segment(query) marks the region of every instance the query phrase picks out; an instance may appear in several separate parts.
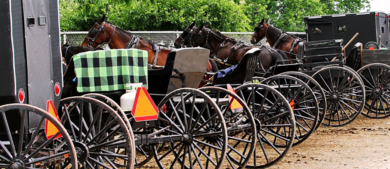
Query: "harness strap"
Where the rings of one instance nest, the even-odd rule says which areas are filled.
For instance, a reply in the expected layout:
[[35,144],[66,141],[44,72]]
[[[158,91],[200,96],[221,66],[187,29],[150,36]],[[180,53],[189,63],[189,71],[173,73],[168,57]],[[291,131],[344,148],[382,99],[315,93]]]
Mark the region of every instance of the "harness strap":
[[277,48],[277,47],[279,44],[282,38],[283,38],[288,34],[286,33],[282,33],[276,42],[273,46],[273,48]]
[[158,55],[160,51],[160,46],[156,47],[155,46],[153,43],[153,47],[155,50],[155,56],[153,61],[153,65],[151,66],[155,67],[157,62]]
[[126,43],[125,49],[134,48],[138,47],[138,46],[140,39],[138,36],[134,35],[133,35],[127,44]]
[[292,53],[293,53],[293,51],[295,47],[301,40],[300,38],[295,38],[291,46],[291,48],[289,52]]

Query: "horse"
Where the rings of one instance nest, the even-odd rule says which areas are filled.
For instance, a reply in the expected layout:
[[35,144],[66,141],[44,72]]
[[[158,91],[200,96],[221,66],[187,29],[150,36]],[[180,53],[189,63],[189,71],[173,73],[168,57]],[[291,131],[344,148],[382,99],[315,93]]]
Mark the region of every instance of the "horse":
[[[135,48],[148,51],[148,64],[152,64],[152,67],[160,67],[165,66],[167,57],[171,50],[161,48],[139,36],[133,34],[118,27],[107,21],[105,16],[104,16],[92,26],[84,40],[82,44],[83,47],[90,47],[95,48],[104,44],[108,44],[111,49],[118,49]],[[213,69],[212,64],[209,60],[207,68],[207,71],[211,71]],[[200,85],[203,86],[209,80],[205,77]]]
[[103,50],[103,48],[91,48],[79,46],[72,46],[66,43],[67,44],[65,44],[61,46],[62,58],[63,62],[67,64],[65,65],[68,65],[70,61],[73,56],[79,53],[98,50]]
[[[175,47],[178,48],[188,46],[194,47],[195,46],[199,46],[204,47],[210,49],[215,56],[213,57],[218,61],[220,69],[233,65],[238,64],[246,52],[253,48],[258,46],[250,46],[243,43],[234,39],[230,38],[215,30],[210,29],[206,26],[203,25],[199,27],[195,27],[195,23],[193,23],[187,27],[180,36],[180,37],[175,40]],[[275,65],[278,60],[284,60],[288,58],[283,54],[271,48],[266,46],[261,46],[261,52],[259,56],[259,68],[263,70],[264,72],[270,68],[270,67]]]
[[268,24],[268,20],[266,20],[262,19],[255,28],[251,40],[251,44],[255,44],[265,37],[266,37],[268,42],[273,48],[284,51],[289,59],[296,59],[296,56],[298,52],[298,46],[299,42],[304,42],[306,41],[298,37],[285,33],[278,29]]

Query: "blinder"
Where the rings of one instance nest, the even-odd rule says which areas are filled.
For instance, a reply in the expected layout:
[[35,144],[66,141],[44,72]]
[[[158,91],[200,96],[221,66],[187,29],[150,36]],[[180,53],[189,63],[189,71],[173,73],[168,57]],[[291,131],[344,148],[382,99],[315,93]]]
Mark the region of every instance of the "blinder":
[[[104,28],[105,22],[105,20],[101,25],[96,22],[95,23],[95,24],[90,32],[90,35],[94,38],[88,37],[85,38],[88,39],[88,47],[93,47],[91,46],[95,43],[96,39],[100,32],[103,32],[106,38],[107,38],[107,36],[105,32],[105,26]],[[96,24],[99,28],[99,29],[95,27],[97,26],[95,26]]]

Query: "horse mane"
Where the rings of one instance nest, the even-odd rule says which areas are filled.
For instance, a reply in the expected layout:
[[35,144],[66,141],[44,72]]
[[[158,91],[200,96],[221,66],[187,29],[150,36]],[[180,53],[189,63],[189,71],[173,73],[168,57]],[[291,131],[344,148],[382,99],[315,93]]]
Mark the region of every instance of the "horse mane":
[[298,37],[287,33],[282,31],[281,30],[277,28],[272,26],[268,26],[267,31],[268,31],[271,38],[274,38],[272,39],[275,43],[277,41],[282,33],[286,33],[287,35],[283,38],[281,39],[282,43],[283,41],[287,41],[291,38],[298,38]]
[[212,29],[211,30],[212,32],[221,37],[224,39],[232,39],[226,36],[220,32],[216,30]]
[[[110,24],[111,26],[115,26],[117,31],[119,31],[127,35],[132,36],[133,34],[129,31],[123,29],[119,27],[108,21],[105,21],[105,22]],[[153,45],[154,44],[153,42],[142,37],[139,37],[139,38],[144,40],[145,42],[146,40],[149,45]]]

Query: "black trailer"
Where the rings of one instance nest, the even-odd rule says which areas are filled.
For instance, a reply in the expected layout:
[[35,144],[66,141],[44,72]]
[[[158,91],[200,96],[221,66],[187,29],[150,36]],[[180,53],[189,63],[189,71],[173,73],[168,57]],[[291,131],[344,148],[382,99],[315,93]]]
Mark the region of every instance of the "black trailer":
[[0,19],[1,23],[0,30],[0,45],[2,49],[0,56],[0,77],[1,81],[0,94],[0,168],[24,168],[28,167],[39,168],[45,166],[54,168],[56,164],[65,163],[73,166],[73,168],[78,168],[75,148],[69,135],[55,116],[55,111],[59,104],[62,85],[61,58],[60,51],[58,11],[58,1],[46,0],[5,0],[0,2]]
[[[362,42],[365,48],[373,47],[377,49],[380,48],[390,48],[389,31],[389,15],[385,13],[381,12],[367,12],[363,13],[343,14],[333,15],[315,16],[305,17],[304,19],[306,26],[307,40],[310,41],[326,40],[331,39],[343,39],[346,44],[356,33],[360,33],[354,41],[355,42]],[[345,49],[347,55],[353,48],[352,44]]]

